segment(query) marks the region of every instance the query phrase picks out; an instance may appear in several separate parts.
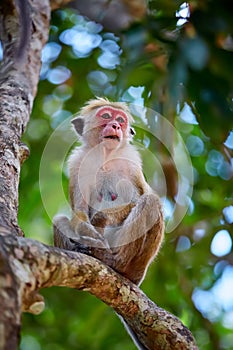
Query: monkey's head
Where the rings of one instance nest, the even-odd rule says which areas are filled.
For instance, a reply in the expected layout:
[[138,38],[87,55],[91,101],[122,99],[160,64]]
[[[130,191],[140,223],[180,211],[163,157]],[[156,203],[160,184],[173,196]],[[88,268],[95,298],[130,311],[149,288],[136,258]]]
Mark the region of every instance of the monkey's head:
[[116,149],[128,142],[135,133],[133,128],[129,126],[133,119],[126,104],[119,102],[109,102],[107,99],[99,98],[98,99],[89,101],[87,105],[83,107],[78,116],[71,121],[76,131],[82,138],[83,142],[89,146],[93,147],[100,143],[102,143],[108,150]]

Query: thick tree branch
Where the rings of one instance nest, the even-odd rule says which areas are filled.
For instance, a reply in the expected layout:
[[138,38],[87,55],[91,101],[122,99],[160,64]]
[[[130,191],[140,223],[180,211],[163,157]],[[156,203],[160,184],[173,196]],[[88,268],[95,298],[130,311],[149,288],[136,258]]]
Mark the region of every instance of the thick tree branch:
[[12,271],[8,257],[8,253],[1,239],[0,246],[0,349],[4,350],[13,349],[11,350],[17,349],[17,345],[19,340],[20,332],[21,313],[20,312],[21,300],[19,292],[20,284]]
[[193,338],[190,332],[175,316],[160,308],[146,297],[146,295],[135,285],[96,259],[79,253],[64,251],[53,247],[49,247],[36,241],[22,238],[14,238],[11,236],[1,238],[1,246],[4,246],[9,258],[11,269],[20,287],[22,303],[22,309],[30,310],[30,303],[33,299],[31,296],[35,291],[45,287],[58,286],[65,286],[87,291],[96,296],[110,306],[125,319],[129,326],[139,335],[142,342],[150,349],[197,349]]

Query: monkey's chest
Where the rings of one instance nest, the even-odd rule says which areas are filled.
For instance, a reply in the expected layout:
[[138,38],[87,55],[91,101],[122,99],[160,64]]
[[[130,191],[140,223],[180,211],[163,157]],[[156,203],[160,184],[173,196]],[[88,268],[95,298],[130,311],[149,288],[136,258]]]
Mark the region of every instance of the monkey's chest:
[[137,188],[133,184],[131,180],[122,174],[110,172],[106,173],[97,174],[96,181],[96,185],[92,189],[90,199],[91,199],[90,204],[94,211],[102,211],[106,209],[113,208],[118,206],[127,205],[132,203],[136,203],[137,199],[139,198],[139,194]]

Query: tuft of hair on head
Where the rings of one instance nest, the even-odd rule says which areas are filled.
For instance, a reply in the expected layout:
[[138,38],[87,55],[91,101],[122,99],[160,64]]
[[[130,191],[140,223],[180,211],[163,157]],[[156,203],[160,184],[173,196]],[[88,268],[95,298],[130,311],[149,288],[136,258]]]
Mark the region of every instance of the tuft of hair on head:
[[130,123],[134,122],[134,120],[130,112],[129,108],[125,102],[112,102],[107,99],[108,98],[102,97],[96,97],[96,99],[92,99],[87,102],[84,107],[83,106],[79,113],[80,116],[84,117],[88,115],[94,110],[96,109],[96,110],[102,107],[109,106],[114,108],[123,110],[127,115]]

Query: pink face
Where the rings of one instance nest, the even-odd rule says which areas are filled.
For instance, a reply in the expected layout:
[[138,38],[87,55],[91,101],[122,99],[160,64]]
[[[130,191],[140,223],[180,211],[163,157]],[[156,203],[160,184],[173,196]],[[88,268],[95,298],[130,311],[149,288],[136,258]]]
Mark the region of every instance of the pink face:
[[128,127],[128,118],[124,111],[110,107],[107,106],[102,108],[97,112],[96,116],[98,119],[98,124],[102,127],[101,138],[104,139],[109,139],[111,140],[120,142],[122,139],[124,134]]

